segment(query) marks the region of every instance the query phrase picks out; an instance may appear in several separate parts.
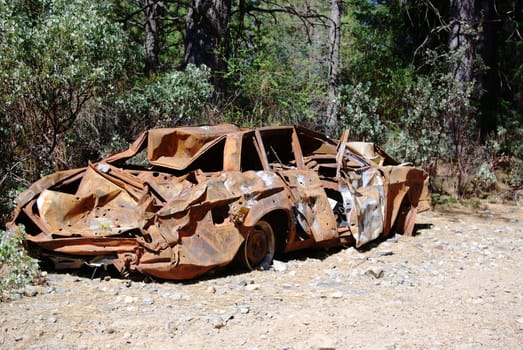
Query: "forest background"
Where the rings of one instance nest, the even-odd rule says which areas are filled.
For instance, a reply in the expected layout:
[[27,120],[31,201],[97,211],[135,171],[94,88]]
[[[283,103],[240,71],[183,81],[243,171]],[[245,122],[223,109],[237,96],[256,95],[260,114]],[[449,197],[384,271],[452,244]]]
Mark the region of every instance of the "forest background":
[[15,196],[41,176],[62,169],[81,166],[127,147],[142,130],[157,127],[228,122],[244,126],[300,124],[336,137],[347,127],[353,140],[375,141],[397,159],[414,163],[430,172],[433,192],[457,197],[478,196],[495,189],[521,186],[523,179],[523,78],[522,1],[512,0],[299,0],[293,1],[227,0],[0,0],[0,227],[9,219]]

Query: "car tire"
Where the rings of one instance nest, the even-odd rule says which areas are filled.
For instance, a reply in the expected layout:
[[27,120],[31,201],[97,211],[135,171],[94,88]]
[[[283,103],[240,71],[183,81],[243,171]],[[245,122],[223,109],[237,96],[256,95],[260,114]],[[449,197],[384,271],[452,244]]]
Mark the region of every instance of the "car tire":
[[275,254],[275,237],[273,228],[267,221],[261,220],[251,228],[239,251],[239,256],[243,266],[249,270],[253,270],[258,269],[263,270],[268,269],[271,264]]

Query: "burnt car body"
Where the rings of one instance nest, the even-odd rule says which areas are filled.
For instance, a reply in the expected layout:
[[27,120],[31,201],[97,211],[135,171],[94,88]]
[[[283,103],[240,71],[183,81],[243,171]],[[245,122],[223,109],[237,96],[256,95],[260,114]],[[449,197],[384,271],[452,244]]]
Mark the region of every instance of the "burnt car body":
[[80,264],[112,264],[124,275],[134,271],[164,279],[190,279],[239,259],[248,269],[268,267],[277,251],[283,253],[310,247],[328,247],[352,244],[358,247],[374,239],[397,232],[411,235],[417,212],[429,209],[428,176],[424,171],[405,165],[399,165],[372,143],[347,142],[347,131],[336,141],[300,126],[269,127],[246,129],[228,124],[212,126],[196,126],[149,130],[143,133],[129,149],[83,168],[63,171],[49,175],[36,182],[18,197],[13,221],[7,226],[14,231],[21,223],[25,226],[27,247],[33,256],[51,261],[58,267],[74,267]]

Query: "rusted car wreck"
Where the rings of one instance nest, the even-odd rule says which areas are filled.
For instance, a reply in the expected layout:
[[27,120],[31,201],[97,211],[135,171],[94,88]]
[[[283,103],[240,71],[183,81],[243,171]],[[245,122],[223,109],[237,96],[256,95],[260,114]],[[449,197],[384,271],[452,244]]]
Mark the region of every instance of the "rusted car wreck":
[[73,267],[79,264],[111,264],[124,275],[134,271],[164,279],[190,279],[237,260],[250,269],[269,267],[276,252],[283,253],[309,247],[325,247],[353,244],[358,247],[374,239],[396,232],[412,234],[416,213],[429,209],[428,176],[424,171],[405,165],[399,165],[375,145],[368,143],[348,142],[346,131],[338,142],[299,126],[266,127],[250,129],[224,124],[213,126],[183,127],[151,130],[144,132],[129,149],[83,168],[58,172],[42,178],[19,196],[13,221],[8,225],[12,230],[21,224],[25,226],[27,247],[32,255],[52,262],[58,267]]

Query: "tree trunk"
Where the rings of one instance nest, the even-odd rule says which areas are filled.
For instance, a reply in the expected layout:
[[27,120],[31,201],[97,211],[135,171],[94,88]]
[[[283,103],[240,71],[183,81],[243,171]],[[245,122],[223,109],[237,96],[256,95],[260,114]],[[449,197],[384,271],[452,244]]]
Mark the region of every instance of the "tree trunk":
[[451,0],[450,21],[451,28],[449,38],[449,51],[457,53],[459,58],[454,69],[454,76],[456,80],[463,83],[472,81],[472,61],[475,54],[475,49],[473,44],[474,38],[474,25],[476,21],[476,15],[475,0]]
[[225,61],[221,59],[217,51],[226,35],[231,13],[231,0],[193,0],[189,10],[186,24],[185,49],[183,68],[189,64],[202,65],[206,65],[214,71],[223,71],[226,67]]
[[489,133],[496,129],[497,123],[495,116],[495,111],[498,106],[499,93],[501,89],[501,85],[498,73],[498,62],[497,55],[498,51],[497,42],[497,36],[499,28],[501,24],[501,18],[495,13],[495,0],[480,0],[482,19],[482,29],[478,34],[478,51],[486,67],[486,71],[479,75],[478,80],[478,86],[483,93],[481,97],[481,111],[479,115],[479,123],[482,142],[486,140]]
[[340,46],[341,32],[340,28],[341,24],[341,0],[331,0],[331,9],[330,16],[331,24],[329,34],[329,38],[330,50],[329,54],[328,87],[328,99],[326,127],[328,133],[333,134],[335,133],[337,127],[338,99],[338,80],[340,61]]
[[144,0],[144,9],[143,11],[146,19],[145,26],[145,37],[144,41],[145,55],[145,72],[148,76],[153,72],[157,71],[160,65],[159,54],[159,20],[158,22],[159,12],[163,7],[163,2],[156,0]]

